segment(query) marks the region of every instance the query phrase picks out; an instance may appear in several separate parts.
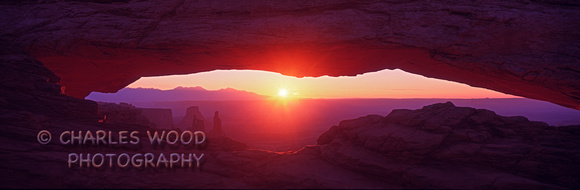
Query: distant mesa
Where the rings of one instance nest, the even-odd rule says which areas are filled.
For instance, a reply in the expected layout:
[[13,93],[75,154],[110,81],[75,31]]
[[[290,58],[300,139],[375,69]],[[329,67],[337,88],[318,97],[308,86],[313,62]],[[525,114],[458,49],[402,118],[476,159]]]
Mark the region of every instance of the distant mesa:
[[[146,126],[155,129],[165,129],[169,130],[180,129],[178,130],[202,131],[206,132],[205,125],[207,123],[205,118],[201,113],[198,106],[191,106],[186,109],[186,114],[180,122],[174,125],[174,122],[171,109],[151,108],[139,108],[124,102],[118,104],[103,102],[98,102],[99,108],[99,114],[101,118],[99,122],[112,124],[135,125]],[[214,117],[214,126],[211,132],[213,136],[225,136],[221,128],[221,121],[217,111]]]
[[149,119],[149,121],[155,124],[157,129],[173,129],[174,127],[174,122],[173,118],[172,111],[171,109],[151,108],[138,108],[142,110],[141,114]]
[[138,108],[130,104],[126,103],[118,103],[120,104],[102,102],[98,102],[99,108],[99,113],[102,119],[101,118],[100,122],[113,124],[118,124],[139,125],[146,126],[157,129],[170,129],[174,128],[173,121],[172,113],[171,109],[149,108]]
[[98,102],[99,108],[99,113],[103,119],[99,122],[114,124],[125,124],[140,125],[152,127],[156,127],[155,123],[151,123],[147,117],[141,115],[142,110],[130,104],[126,103],[115,104],[115,103]]
[[185,117],[176,125],[176,127],[182,130],[203,131],[205,132],[205,119],[199,110],[199,106],[191,106],[187,108]]
[[210,101],[233,100],[259,100],[266,99],[267,97],[250,92],[229,88],[217,90],[207,90],[202,87],[183,87],[179,86],[171,90],[163,90],[151,88],[125,88],[120,90],[116,93],[104,93],[94,92],[85,98],[96,101],[120,103],[121,102],[155,102],[178,101]]
[[212,130],[209,132],[209,136],[219,137],[220,136],[225,136],[225,135],[222,129],[222,123],[220,118],[219,117],[219,111],[216,111],[214,115],[214,121]]

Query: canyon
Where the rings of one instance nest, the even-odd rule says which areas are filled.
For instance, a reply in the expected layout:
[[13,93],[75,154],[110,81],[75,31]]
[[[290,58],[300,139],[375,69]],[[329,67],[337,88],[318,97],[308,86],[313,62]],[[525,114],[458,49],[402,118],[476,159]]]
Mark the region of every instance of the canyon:
[[[92,92],[115,92],[141,77],[192,73],[222,69],[248,69],[272,71],[293,76],[347,76],[385,69],[399,69],[429,77],[444,79],[553,103],[576,110],[580,109],[580,74],[578,37],[580,33],[580,3],[564,1],[423,2],[419,1],[302,1],[276,3],[269,1],[214,1],[198,2],[177,0],[153,1],[70,0],[71,1],[0,1],[0,154],[0,188],[353,188],[562,189],[577,189],[580,185],[580,125],[553,126],[518,116],[505,117],[488,110],[457,106],[450,102],[426,105],[419,109],[395,109],[384,115],[368,115],[339,122],[320,135],[316,142],[299,150],[279,152],[255,149],[245,143],[224,136],[208,137],[206,146],[193,153],[205,154],[197,170],[162,168],[67,168],[67,156],[71,153],[125,153],[133,155],[144,152],[158,154],[172,152],[186,154],[193,152],[186,147],[171,147],[143,144],[132,147],[79,146],[37,142],[39,131],[46,130],[56,134],[71,130],[94,131],[148,131],[169,123],[168,111],[159,111],[164,117],[152,122],[130,105],[102,104],[82,99]],[[187,117],[197,118],[200,108],[192,107]],[[103,115],[109,107],[111,112],[108,123]]]

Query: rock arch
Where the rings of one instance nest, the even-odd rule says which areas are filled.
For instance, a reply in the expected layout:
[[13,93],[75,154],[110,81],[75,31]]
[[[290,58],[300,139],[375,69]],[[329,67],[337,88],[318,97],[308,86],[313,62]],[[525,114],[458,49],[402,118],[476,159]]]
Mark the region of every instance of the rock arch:
[[217,1],[195,2],[179,0],[155,1],[107,1],[99,0],[49,1],[4,1],[0,3],[0,38],[21,47],[62,78],[61,82],[66,88],[64,93],[81,99],[92,91],[115,92],[141,77],[191,73],[221,69],[251,69],[272,71],[299,77],[328,75],[333,76],[355,75],[377,70],[397,68],[429,77],[450,80],[520,96],[547,101],[580,110],[580,19],[580,4],[563,1],[522,1],[514,2],[492,1],[449,2],[395,1],[382,2],[370,1],[331,1],[273,2],[264,0],[248,1]]

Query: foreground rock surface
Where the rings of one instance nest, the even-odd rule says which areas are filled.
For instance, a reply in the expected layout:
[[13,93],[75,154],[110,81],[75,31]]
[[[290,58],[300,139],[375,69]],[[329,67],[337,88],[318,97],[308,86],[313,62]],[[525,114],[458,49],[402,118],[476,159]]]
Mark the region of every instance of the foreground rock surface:
[[463,107],[456,107],[450,102],[424,106],[421,110],[394,110],[386,117],[371,115],[351,120],[345,120],[322,135],[318,140],[319,146],[312,147],[325,161],[350,170],[380,177],[405,187],[414,188],[496,188],[503,189],[526,188],[540,189],[545,188],[572,188],[580,186],[580,165],[577,161],[580,157],[580,126],[552,127],[542,122],[529,121],[524,117],[505,117],[496,115],[493,111]]
[[256,0],[240,2],[222,1],[187,1],[177,0],[155,1],[110,1],[94,0],[72,1],[29,1],[9,0],[0,2],[0,37],[10,41],[40,60],[60,77],[68,95],[84,99],[91,91],[115,92],[143,76],[152,76],[193,73],[221,69],[248,69],[272,71],[294,76],[352,76],[367,72],[396,68],[430,77],[449,80],[525,97],[547,101],[580,110],[580,59],[578,41],[580,33],[580,8],[578,2],[566,1],[428,1],[343,1],[273,2],[265,0]]

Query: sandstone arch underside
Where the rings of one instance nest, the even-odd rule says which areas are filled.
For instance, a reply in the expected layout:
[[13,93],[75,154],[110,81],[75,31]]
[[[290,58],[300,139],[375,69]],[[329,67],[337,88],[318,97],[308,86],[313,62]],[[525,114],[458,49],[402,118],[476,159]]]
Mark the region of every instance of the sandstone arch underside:
[[520,96],[547,101],[580,110],[580,4],[551,1],[523,1],[513,2],[491,1],[450,2],[394,1],[304,1],[297,2],[251,1],[187,1],[177,0],[155,1],[126,1],[84,0],[80,1],[3,1],[0,6],[0,38],[21,47],[62,78],[60,83],[66,87],[65,93],[82,99],[92,91],[115,92],[143,76],[152,76],[193,73],[221,69],[248,69],[272,71],[294,76],[350,76],[367,72],[396,68],[430,77],[450,80]]

